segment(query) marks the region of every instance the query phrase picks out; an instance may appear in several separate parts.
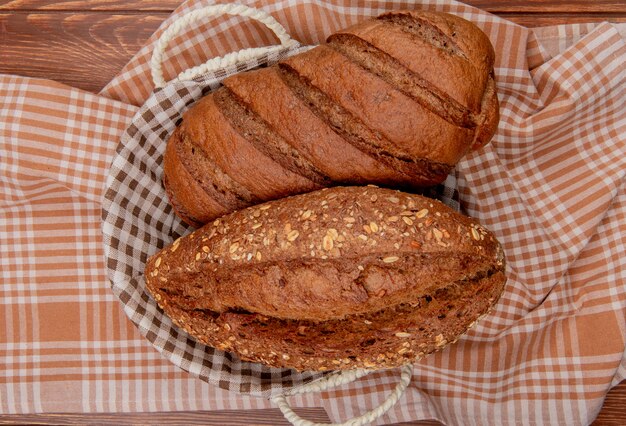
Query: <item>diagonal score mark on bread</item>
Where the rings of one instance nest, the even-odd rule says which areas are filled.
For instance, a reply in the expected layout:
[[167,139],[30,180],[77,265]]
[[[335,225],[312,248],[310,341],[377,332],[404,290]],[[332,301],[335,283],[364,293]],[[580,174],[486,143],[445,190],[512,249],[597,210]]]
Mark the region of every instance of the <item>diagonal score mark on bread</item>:
[[353,34],[335,34],[329,37],[329,46],[335,49],[354,62],[388,82],[394,87],[414,99],[423,106],[443,118],[461,127],[472,128],[476,127],[476,119],[470,111],[441,91],[435,88],[422,78],[405,67],[389,55]]
[[260,201],[248,190],[239,184],[232,178],[211,161],[203,149],[191,140],[186,133],[181,132],[180,139],[177,145],[177,151],[183,165],[203,189],[207,193],[228,209],[233,210],[239,209]]
[[436,180],[441,176],[445,176],[452,168],[446,164],[420,161],[392,144],[381,134],[371,129],[355,116],[333,100],[294,69],[288,63],[282,63],[279,67],[281,77],[294,93],[302,99],[309,109],[326,123],[348,143],[375,159],[413,179],[421,179],[425,181]]
[[269,157],[281,166],[310,180],[319,185],[327,186],[333,182],[296,148],[290,145],[260,117],[240,98],[226,86],[215,92],[215,103],[222,109],[226,118],[236,130],[258,150]]
[[391,12],[378,17],[378,20],[397,26],[403,31],[424,41],[431,44],[439,49],[443,50],[452,55],[456,55],[466,60],[468,59],[465,53],[458,45],[454,38],[447,35],[435,24],[424,18],[407,13],[395,13]]

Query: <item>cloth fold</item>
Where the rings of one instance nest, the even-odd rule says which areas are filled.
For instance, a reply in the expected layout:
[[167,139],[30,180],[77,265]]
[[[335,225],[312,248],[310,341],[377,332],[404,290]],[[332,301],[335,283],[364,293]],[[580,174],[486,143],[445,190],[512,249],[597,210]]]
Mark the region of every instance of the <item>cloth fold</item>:
[[[497,52],[496,77],[501,105],[501,124],[491,144],[458,163],[456,177],[463,211],[494,231],[506,250],[509,283],[495,310],[456,344],[415,364],[413,380],[402,400],[379,420],[379,424],[433,418],[449,424],[587,424],[596,417],[607,391],[626,377],[626,117],[624,26],[602,23],[528,29],[463,4],[450,1],[423,1],[409,7],[448,11],[472,20],[488,34]],[[0,330],[0,409],[1,413],[203,410],[270,408],[270,402],[209,386],[162,358],[125,315],[107,280],[100,228],[102,195],[116,147],[130,120],[152,92],[149,63],[152,46],[165,27],[183,13],[209,3],[200,1],[185,1],[100,94],[91,94],[50,81],[0,74],[0,317],[4,320]],[[366,17],[407,6],[407,2],[285,1],[245,1],[270,13],[302,44],[319,43],[333,31]],[[274,37],[258,25],[235,17],[214,19],[194,27],[174,40],[163,67],[167,78],[210,57],[238,49],[275,43]],[[335,422],[378,406],[397,381],[398,371],[374,372],[355,383],[314,395],[302,395],[289,399],[294,406],[323,406]]]

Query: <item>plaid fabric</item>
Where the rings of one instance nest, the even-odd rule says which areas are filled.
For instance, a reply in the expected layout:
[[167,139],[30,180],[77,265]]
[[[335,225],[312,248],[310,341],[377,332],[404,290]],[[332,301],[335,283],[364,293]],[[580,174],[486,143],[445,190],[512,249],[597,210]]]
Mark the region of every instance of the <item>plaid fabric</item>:
[[[611,24],[562,26],[532,31],[459,3],[441,1],[409,6],[454,12],[477,23],[490,37],[498,55],[496,69],[502,120],[492,144],[461,161],[456,174],[462,209],[494,231],[507,251],[508,288],[493,312],[457,344],[416,364],[413,382],[401,400],[379,423],[436,418],[448,423],[492,424],[533,423],[586,424],[595,417],[609,388],[626,378],[625,336],[626,320],[626,198],[624,185],[626,166],[625,69],[626,49],[617,27]],[[268,408],[269,402],[205,384],[161,356],[144,336],[151,329],[128,321],[107,280],[100,228],[105,182],[121,136],[152,92],[147,60],[159,31],[98,97],[47,81],[0,76],[0,229],[1,269],[0,308],[5,330],[0,336],[0,408],[1,412],[178,410]],[[317,43],[332,31],[364,17],[407,6],[407,2],[248,2],[269,12],[302,44]],[[196,26],[175,40],[163,66],[168,77],[211,56],[246,47],[273,43],[273,38],[258,25],[236,18],[222,18]],[[293,406],[324,406],[334,422],[377,406],[397,381],[397,371],[371,373],[354,384],[319,394],[293,397]],[[181,13],[204,3],[187,1],[164,25]],[[130,294],[130,300],[146,309],[150,301]],[[175,345],[170,352],[186,358]],[[157,334],[154,341],[171,337]]]

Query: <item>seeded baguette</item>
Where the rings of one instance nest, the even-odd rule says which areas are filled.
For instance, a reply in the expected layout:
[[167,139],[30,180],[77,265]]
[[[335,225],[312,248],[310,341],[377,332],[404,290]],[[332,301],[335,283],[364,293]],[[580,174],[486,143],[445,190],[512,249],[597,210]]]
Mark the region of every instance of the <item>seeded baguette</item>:
[[213,347],[232,352],[244,359],[273,366],[309,370],[392,367],[413,361],[454,341],[497,301],[505,283],[503,250],[493,235],[474,220],[452,210],[436,200],[403,192],[367,186],[330,188],[266,203],[231,213],[178,240],[149,259],[145,271],[147,287],[167,315],[198,340]]
[[441,183],[458,161],[470,150],[479,148],[489,142],[497,127],[499,116],[493,69],[495,54],[487,36],[470,22],[451,14],[414,11],[398,11],[384,14],[331,35],[325,44],[284,60],[272,67],[241,73],[225,79],[221,88],[201,99],[183,116],[183,120],[169,140],[165,156],[164,184],[173,208],[186,223],[199,226],[229,212],[262,202],[336,185],[361,185],[370,183],[399,188],[417,188]]

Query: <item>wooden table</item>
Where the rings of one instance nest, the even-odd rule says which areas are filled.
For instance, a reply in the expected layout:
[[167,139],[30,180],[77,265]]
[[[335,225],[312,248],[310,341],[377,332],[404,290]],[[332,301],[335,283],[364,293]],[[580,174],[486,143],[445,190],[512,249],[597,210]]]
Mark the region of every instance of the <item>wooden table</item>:
[[[0,73],[5,73],[52,79],[96,93],[122,68],[166,17],[180,4],[181,0],[87,0],[65,1],[41,0],[0,1]],[[578,22],[626,22],[626,0],[567,0],[563,1],[527,0],[464,0],[469,4],[529,27]],[[0,424],[31,423],[80,424],[88,423],[109,424],[165,423],[234,425],[259,424],[275,425],[287,424],[278,410],[256,410],[248,412],[183,412],[140,414],[61,414],[0,416]],[[602,410],[593,425],[626,425],[626,380],[609,393]],[[313,421],[328,422],[328,418],[322,409],[300,409],[300,414]],[[420,422],[416,424],[439,424],[431,422]]]

